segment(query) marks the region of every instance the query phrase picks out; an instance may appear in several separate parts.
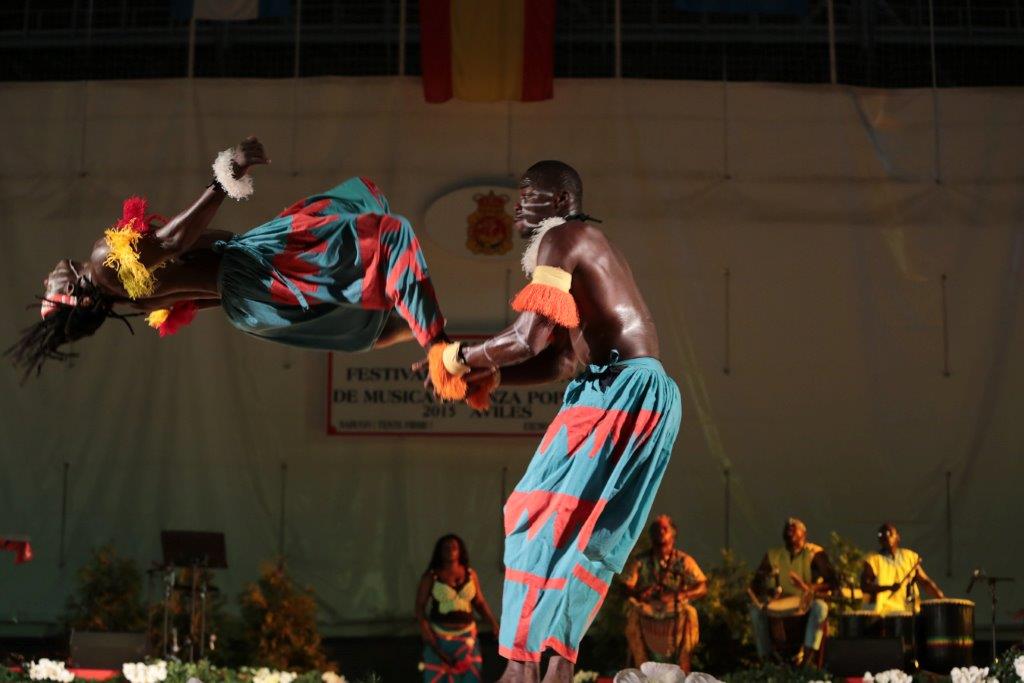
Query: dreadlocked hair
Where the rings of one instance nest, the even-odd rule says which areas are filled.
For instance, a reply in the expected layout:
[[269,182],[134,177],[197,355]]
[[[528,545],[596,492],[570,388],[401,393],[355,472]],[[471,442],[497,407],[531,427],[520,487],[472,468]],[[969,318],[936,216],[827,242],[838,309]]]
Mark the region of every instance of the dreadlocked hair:
[[[33,373],[38,376],[47,360],[66,361],[79,355],[61,348],[65,345],[94,334],[108,317],[119,319],[134,333],[127,316],[114,312],[112,299],[94,291],[89,293],[90,305],[69,306],[61,304],[53,313],[22,330],[20,339],[4,351],[4,356],[10,358],[13,365],[25,370],[21,380],[22,385]],[[37,303],[29,307],[38,307]]]

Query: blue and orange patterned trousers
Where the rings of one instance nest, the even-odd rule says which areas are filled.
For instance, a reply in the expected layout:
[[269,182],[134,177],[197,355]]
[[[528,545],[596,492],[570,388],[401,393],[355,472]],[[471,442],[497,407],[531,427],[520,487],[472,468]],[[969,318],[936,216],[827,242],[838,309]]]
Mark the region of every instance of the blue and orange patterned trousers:
[[645,524],[655,495],[669,461],[682,416],[679,390],[655,358],[639,358],[619,362],[615,353],[610,366],[591,366],[567,386],[562,408],[549,427],[524,476],[505,505],[505,575],[499,651],[507,659],[538,662],[543,651],[549,648],[570,661],[576,662],[579,643],[600,608],[612,578],[623,566]]

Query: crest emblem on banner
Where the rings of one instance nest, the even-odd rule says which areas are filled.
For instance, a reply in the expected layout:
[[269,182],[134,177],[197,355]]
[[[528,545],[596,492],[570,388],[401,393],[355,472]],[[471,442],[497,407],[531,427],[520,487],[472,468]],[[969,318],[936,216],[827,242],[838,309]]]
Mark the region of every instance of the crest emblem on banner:
[[474,194],[472,198],[477,204],[476,210],[467,217],[467,229],[466,248],[474,254],[485,255],[498,255],[505,254],[511,250],[513,245],[512,234],[513,219],[505,207],[511,198],[506,194],[498,195],[492,190],[486,194]]
[[513,207],[519,192],[518,185],[511,183],[469,184],[449,191],[431,201],[427,207],[422,224],[417,228],[422,238],[426,238],[455,257],[490,262],[517,262],[525,243],[514,227]]

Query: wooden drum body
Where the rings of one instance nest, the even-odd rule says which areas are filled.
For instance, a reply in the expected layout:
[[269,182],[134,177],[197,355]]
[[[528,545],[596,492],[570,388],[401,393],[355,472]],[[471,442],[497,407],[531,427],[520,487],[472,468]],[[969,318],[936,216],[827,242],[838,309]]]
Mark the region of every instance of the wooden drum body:
[[865,638],[901,638],[910,644],[913,640],[914,618],[911,612],[892,612],[884,614],[870,611],[853,611],[839,615],[838,620],[838,635],[842,638],[858,639]]
[[921,610],[917,618],[917,640],[918,658],[923,670],[947,675],[953,667],[967,667],[972,665],[974,640],[974,603],[968,600],[956,599],[936,599],[921,601]]
[[643,640],[650,654],[660,661],[674,662],[678,656],[679,648],[682,638],[682,626],[674,617],[661,619],[656,619],[643,615],[639,615],[639,623]]
[[838,638],[854,640],[899,640],[903,656],[903,670],[913,670],[915,657],[914,634],[915,624],[914,615],[910,612],[891,612],[883,614],[871,611],[854,611],[838,615]]
[[800,596],[788,596],[771,600],[766,607],[770,636],[774,650],[785,657],[793,656],[803,644],[807,623],[807,612],[806,601]]

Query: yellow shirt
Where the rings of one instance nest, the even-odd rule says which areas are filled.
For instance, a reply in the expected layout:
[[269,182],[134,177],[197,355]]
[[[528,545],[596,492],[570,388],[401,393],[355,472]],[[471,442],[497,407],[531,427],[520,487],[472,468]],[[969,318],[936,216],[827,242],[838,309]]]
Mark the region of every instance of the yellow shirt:
[[814,584],[815,582],[812,571],[812,560],[823,548],[808,541],[796,556],[791,556],[789,550],[784,546],[770,549],[767,553],[767,558],[773,570],[778,572],[779,582],[784,596],[803,595],[803,591],[800,590],[790,577],[791,572],[795,574],[803,581],[808,584]]
[[[890,585],[906,579],[897,591],[882,591],[876,595],[875,602],[866,604],[865,609],[881,613],[918,611],[919,596],[916,585],[908,578],[920,559],[918,554],[908,549],[898,548],[893,556],[879,553],[871,553],[865,558],[865,562],[872,570],[879,585]],[[908,604],[908,587],[910,591],[910,599]]]

